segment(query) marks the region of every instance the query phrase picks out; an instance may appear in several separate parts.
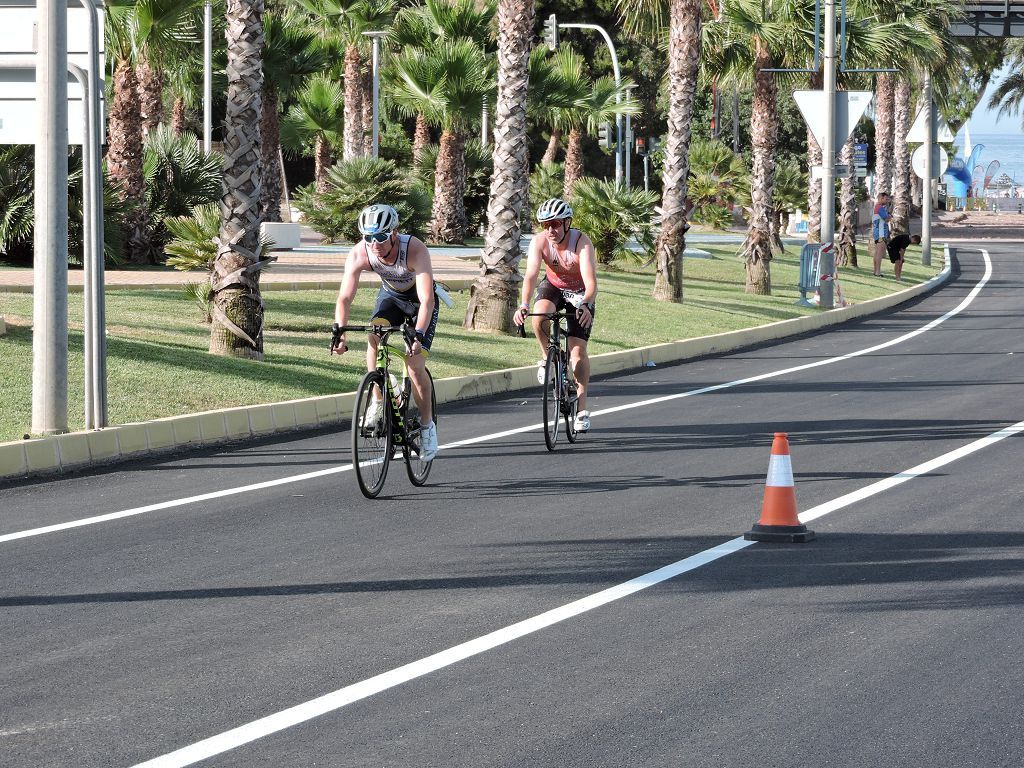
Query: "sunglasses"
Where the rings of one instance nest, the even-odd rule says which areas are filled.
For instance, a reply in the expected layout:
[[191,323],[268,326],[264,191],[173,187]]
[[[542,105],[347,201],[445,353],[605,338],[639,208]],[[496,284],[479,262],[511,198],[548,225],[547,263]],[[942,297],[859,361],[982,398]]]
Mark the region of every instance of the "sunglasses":
[[363,235],[363,242],[368,243],[374,242],[377,243],[382,243],[386,241],[390,238],[390,232],[384,232],[380,233]]
[[564,227],[564,220],[550,220],[541,223],[541,227],[544,229],[551,229],[560,228]]

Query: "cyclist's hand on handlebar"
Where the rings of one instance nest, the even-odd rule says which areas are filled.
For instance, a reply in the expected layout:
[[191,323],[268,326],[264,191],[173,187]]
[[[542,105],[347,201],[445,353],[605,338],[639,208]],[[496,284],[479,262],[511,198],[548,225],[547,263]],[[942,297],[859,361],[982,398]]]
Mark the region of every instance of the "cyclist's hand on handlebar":
[[529,306],[523,305],[517,308],[513,316],[513,323],[518,326],[523,326],[525,323],[526,315],[529,311]]
[[346,338],[344,333],[340,331],[340,327],[338,323],[335,323],[332,328],[332,338],[330,348],[331,355],[340,355],[347,351]]
[[593,323],[594,318],[592,306],[588,304],[583,304],[576,310],[576,316],[581,327],[585,329],[590,328]]

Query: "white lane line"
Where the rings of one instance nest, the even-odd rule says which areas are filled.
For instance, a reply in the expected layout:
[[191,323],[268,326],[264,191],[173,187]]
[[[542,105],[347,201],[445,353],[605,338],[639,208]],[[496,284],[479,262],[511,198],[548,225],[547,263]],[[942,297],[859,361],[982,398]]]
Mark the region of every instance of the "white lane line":
[[[958,306],[920,328],[884,343],[840,356],[711,386],[594,411],[592,415],[603,415],[727,389],[816,367],[840,362],[886,348],[913,338],[930,330],[961,312],[971,303],[991,277],[992,266],[988,251],[980,249],[985,262],[985,271],[983,277]],[[0,535],[0,543],[96,524],[213,499],[275,487],[351,470],[352,464],[223,490],[53,525]],[[542,428],[543,422],[457,441],[440,446],[438,451],[488,442]]]
[[[133,768],[182,768],[316,718],[377,694],[598,608],[747,548],[754,543],[739,537],[628,581],[402,666],[229,730],[137,765]],[[812,508],[800,516],[801,522],[811,521],[912,480],[1024,431],[1024,420],[964,446],[866,487]]]

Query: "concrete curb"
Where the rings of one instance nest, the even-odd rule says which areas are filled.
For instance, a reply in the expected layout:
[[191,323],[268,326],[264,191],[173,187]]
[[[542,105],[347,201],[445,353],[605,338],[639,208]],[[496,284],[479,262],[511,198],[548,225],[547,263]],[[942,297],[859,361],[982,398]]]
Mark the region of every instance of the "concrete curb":
[[[260,287],[261,291],[318,290],[337,291],[341,281],[340,276],[336,279],[326,280],[319,279],[304,281],[261,281]],[[181,291],[186,283],[147,283],[133,284],[121,283],[106,285],[106,291],[140,290],[155,291]],[[457,291],[468,289],[473,284],[474,279],[463,278],[448,280],[438,278],[437,282],[442,283]],[[0,293],[29,294],[33,293],[33,285],[20,286],[0,286]],[[69,285],[67,287],[69,294],[79,294],[83,292],[83,285]]]
[[[0,444],[0,481],[55,474],[83,468],[176,451],[190,447],[206,447],[291,431],[336,425],[347,422],[354,407],[354,392],[269,404],[223,409],[107,428]],[[650,362],[661,364],[716,354],[817,330],[890,309],[943,285],[951,277],[950,250],[946,245],[944,269],[932,279],[891,295],[832,311],[777,322],[754,328],[592,356],[591,363],[592,376],[644,368]],[[536,387],[535,367],[530,366],[437,380],[434,385],[437,402],[444,403],[494,395]],[[452,281],[447,284],[457,290],[456,283],[473,281]]]

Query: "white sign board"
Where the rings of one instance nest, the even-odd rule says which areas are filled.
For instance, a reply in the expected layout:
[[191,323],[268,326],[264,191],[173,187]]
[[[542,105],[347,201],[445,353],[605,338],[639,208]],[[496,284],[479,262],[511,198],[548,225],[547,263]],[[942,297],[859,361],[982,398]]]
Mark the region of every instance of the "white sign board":
[[[835,96],[835,131],[833,153],[838,155],[873,98],[873,91],[836,91]],[[824,152],[824,138],[827,116],[825,90],[797,90],[792,94],[807,124],[819,146]]]
[[[0,1],[0,61],[28,65],[30,68],[0,68],[0,144],[34,144],[38,135],[37,113],[35,101],[37,94],[34,67],[36,55],[36,27],[38,11],[33,7],[12,7]],[[89,74],[88,45],[89,31],[87,9],[80,7],[68,7],[68,61]],[[75,76],[68,74],[68,121],[69,143],[81,145],[84,140],[84,110],[82,89]],[[101,82],[104,63],[103,52],[103,13],[99,12],[97,20],[99,31]],[[101,89],[100,143],[102,143],[105,124],[103,104],[104,94]]]
[[[948,167],[948,156],[944,149],[937,145],[933,145],[932,164],[933,178],[940,178]],[[912,153],[911,160],[912,168],[917,176],[922,179],[926,179],[925,163],[926,157],[925,146],[921,145]]]
[[[926,118],[926,111],[923,107],[918,113],[909,129],[905,139],[907,143],[924,143],[927,141]],[[955,138],[944,118],[938,112],[938,110],[934,110],[937,142],[953,142]]]

